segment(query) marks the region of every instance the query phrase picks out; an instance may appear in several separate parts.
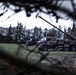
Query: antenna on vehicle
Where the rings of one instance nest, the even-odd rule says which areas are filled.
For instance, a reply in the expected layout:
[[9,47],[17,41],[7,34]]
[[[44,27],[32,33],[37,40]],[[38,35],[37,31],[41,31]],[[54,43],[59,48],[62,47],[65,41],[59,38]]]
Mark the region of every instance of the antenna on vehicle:
[[37,15],[35,17],[37,18],[39,14],[38,12]]
[[57,29],[63,33],[71,38],[71,39],[76,40],[76,38],[68,33],[65,32],[58,28],[54,25],[43,18],[41,16],[37,15],[37,17],[38,17],[46,22],[50,25]]

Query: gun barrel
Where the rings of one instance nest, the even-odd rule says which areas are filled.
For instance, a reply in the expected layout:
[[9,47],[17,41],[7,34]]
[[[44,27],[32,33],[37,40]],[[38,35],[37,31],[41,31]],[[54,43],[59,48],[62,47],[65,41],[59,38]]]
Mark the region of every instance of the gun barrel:
[[65,33],[65,32],[58,28],[54,25],[46,20],[40,16],[38,16],[38,17],[46,22],[50,25],[57,29],[63,33],[71,38],[71,39],[76,40],[76,38],[69,34],[70,33]]

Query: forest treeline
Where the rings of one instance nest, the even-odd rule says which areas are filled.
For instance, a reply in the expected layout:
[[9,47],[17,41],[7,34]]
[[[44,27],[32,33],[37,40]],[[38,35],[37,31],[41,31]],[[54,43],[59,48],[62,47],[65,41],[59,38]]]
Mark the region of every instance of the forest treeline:
[[[35,27],[31,29],[27,29],[27,27],[23,25],[23,24],[18,22],[16,27],[12,27],[12,26],[11,24],[8,28],[0,27],[0,43],[26,43],[27,41],[28,40],[33,39],[35,41],[36,40],[37,41],[44,37],[48,37],[46,36],[52,37],[56,37],[60,39],[63,39],[68,38],[68,37],[58,30],[53,27],[54,28],[46,29],[48,28],[43,29],[40,27],[36,27],[35,25]],[[71,27],[68,27],[67,30],[64,26],[64,32],[71,34],[76,37],[75,35],[76,31],[76,26],[74,22],[71,29]],[[58,28],[62,30],[62,28],[60,24]]]

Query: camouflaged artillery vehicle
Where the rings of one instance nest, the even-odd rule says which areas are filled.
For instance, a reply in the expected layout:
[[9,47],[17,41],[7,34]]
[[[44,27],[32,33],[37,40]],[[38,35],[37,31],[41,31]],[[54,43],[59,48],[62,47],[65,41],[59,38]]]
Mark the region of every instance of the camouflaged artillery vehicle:
[[69,34],[64,32],[58,28],[54,25],[49,22],[40,16],[38,16],[38,17],[46,22],[57,29],[61,32],[63,33],[71,39],[61,39],[63,40],[59,39],[58,39],[54,37],[47,37],[43,38],[39,41],[37,42],[39,50],[46,51],[49,49],[57,50],[64,51],[76,51],[76,38]]

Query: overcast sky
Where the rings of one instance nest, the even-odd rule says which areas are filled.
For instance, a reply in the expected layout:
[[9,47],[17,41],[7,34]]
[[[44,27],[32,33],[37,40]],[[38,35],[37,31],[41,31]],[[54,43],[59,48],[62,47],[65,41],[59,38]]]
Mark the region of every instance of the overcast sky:
[[[44,29],[45,27],[49,29],[49,28],[52,28],[52,26],[49,25],[50,25],[43,21],[43,20],[40,19],[40,18],[37,18],[35,17],[37,13],[33,13],[31,17],[26,17],[26,15],[24,11],[19,12],[21,12],[13,16],[11,18],[7,19],[8,16],[14,13],[14,12],[10,10],[6,14],[4,14],[4,16],[0,17],[0,28],[2,25],[3,27],[9,27],[10,26],[10,23],[12,26],[16,26],[18,22],[22,22],[23,25],[26,26],[26,28],[34,28],[35,26],[40,27],[41,26],[41,28],[43,28]],[[49,18],[49,15],[43,14],[42,13],[39,15],[48,21],[51,22],[53,24],[58,27],[60,25],[64,28],[64,27],[69,27],[69,26],[72,26],[72,23],[74,23],[71,20],[63,20],[61,19],[58,21],[58,23],[56,23],[55,18],[50,16],[50,18]],[[68,5],[70,5],[70,2],[68,2]],[[66,7],[69,9],[69,6]],[[7,19],[6,21],[5,19]],[[4,19],[5,21],[3,21]],[[64,5],[64,4],[63,5]],[[72,9],[72,8],[71,8]],[[3,22],[2,21],[3,21]]]

